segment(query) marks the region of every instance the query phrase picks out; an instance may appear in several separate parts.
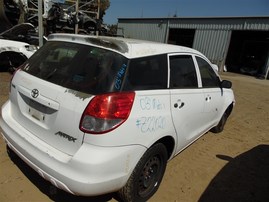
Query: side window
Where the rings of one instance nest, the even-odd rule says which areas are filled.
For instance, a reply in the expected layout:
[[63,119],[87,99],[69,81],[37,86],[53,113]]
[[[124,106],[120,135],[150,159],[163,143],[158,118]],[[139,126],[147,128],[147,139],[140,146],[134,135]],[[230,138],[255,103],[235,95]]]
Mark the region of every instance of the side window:
[[199,68],[201,76],[203,88],[204,87],[206,88],[219,87],[220,81],[219,77],[218,77],[213,69],[209,64],[208,62],[203,59],[199,57],[196,57],[196,58]]
[[198,88],[198,85],[196,71],[195,66],[193,62],[192,56],[188,55],[179,55],[175,56],[170,56],[170,88]]
[[161,89],[166,89],[167,87],[167,59],[166,55],[156,55],[158,56],[153,56],[130,60],[129,66],[128,69],[127,77],[125,80],[124,90],[140,90]]

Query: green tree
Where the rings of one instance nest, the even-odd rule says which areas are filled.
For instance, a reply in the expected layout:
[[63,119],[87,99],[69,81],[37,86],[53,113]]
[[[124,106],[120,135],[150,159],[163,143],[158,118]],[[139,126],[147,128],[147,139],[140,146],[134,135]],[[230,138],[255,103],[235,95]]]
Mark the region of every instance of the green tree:
[[[105,15],[105,11],[110,7],[110,0],[100,0],[100,12],[99,16],[100,14],[100,20],[101,18],[103,22],[103,16]],[[99,0],[94,0],[97,1]]]

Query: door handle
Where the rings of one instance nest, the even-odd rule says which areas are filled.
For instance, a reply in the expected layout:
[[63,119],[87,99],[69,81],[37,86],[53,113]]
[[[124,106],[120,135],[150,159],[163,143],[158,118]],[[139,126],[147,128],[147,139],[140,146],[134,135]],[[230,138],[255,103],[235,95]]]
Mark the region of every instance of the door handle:
[[212,97],[211,99],[211,96],[208,95],[205,99],[207,101],[211,101]]
[[175,108],[181,109],[185,104],[184,102],[183,102],[182,101],[180,107],[177,102],[176,104],[175,102],[174,107]]
[[183,101],[180,106],[177,108],[181,109],[185,104]]

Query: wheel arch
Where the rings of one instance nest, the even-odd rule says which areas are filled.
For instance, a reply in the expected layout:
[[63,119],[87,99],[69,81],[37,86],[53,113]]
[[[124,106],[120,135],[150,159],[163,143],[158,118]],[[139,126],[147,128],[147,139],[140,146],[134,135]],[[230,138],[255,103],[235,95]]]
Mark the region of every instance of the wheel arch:
[[227,108],[225,111],[225,112],[229,117],[231,113],[232,113],[234,105],[233,101]]
[[157,141],[152,145],[154,145],[158,143],[162,143],[166,148],[168,156],[167,160],[168,159],[170,159],[171,158],[174,151],[175,145],[175,141],[173,137],[171,136],[167,136],[163,137]]

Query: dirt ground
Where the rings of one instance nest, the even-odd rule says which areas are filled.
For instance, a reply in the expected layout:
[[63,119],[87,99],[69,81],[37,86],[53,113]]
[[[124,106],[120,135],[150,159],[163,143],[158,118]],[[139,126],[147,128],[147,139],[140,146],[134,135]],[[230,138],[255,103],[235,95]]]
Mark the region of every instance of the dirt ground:
[[[238,202],[242,201],[261,202],[269,201],[269,129],[269,80],[259,80],[251,77],[229,73],[223,73],[221,77],[232,81],[236,99],[236,105],[232,114],[226,125],[224,132],[216,135],[210,132],[205,135],[168,163],[165,175],[158,191],[149,201],[156,202],[193,202],[197,201],[204,202]],[[3,139],[0,137],[0,201],[4,202],[19,201],[35,201],[39,202],[56,201],[83,201],[94,202],[117,201],[112,194],[96,197],[76,197],[57,189],[44,180],[24,163],[19,158],[10,158],[6,152],[6,148]],[[0,105],[4,104],[8,97],[10,75],[7,73],[0,73]]]

